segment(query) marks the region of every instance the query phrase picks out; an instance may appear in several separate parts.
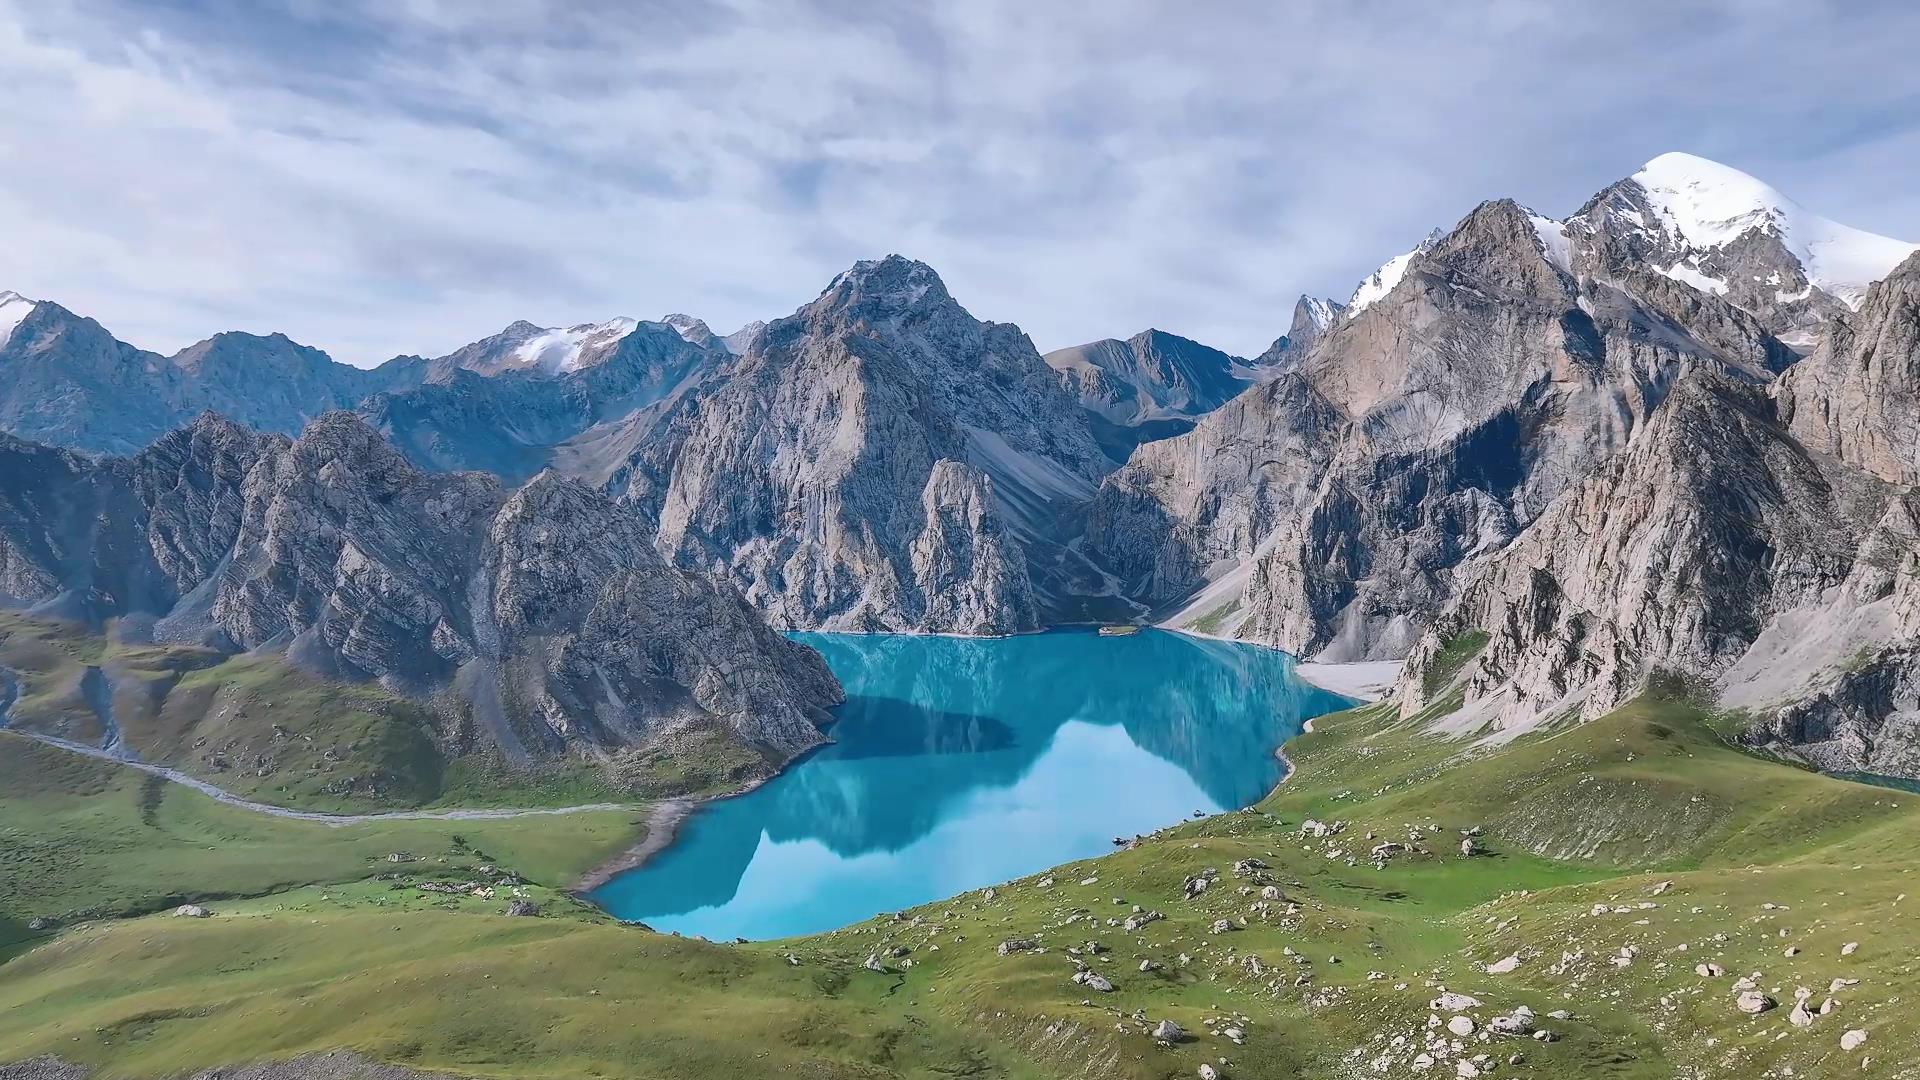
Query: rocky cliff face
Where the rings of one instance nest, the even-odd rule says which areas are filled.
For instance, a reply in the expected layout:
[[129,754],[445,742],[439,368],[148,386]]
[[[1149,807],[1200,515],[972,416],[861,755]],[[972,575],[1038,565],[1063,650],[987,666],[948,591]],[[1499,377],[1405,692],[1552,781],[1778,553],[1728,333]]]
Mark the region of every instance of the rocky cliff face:
[[[1424,622],[1454,590],[1453,571],[1463,560],[1503,544],[1591,466],[1621,449],[1678,378],[1697,369],[1758,382],[1767,378],[1768,335],[1720,301],[1704,298],[1727,325],[1694,337],[1675,325],[1662,309],[1665,281],[1640,296],[1631,280],[1605,284],[1572,274],[1563,227],[1506,201],[1485,204],[1413,259],[1393,289],[1332,329],[1296,373],[1297,385],[1244,399],[1314,451],[1309,457],[1266,451],[1267,427],[1234,406],[1206,418],[1192,434],[1146,448],[1104,485],[1091,516],[1090,547],[1153,601],[1183,605],[1175,619],[1185,624],[1219,615],[1219,628],[1327,660],[1403,655]],[[1259,460],[1261,484],[1250,484],[1237,464],[1218,478],[1187,476],[1178,463],[1203,457],[1225,463]],[[1165,528],[1142,510],[1142,495],[1159,507]]]
[[606,475],[613,488],[659,523],[659,544],[673,562],[729,576],[778,626],[832,629],[1002,633],[1036,628],[1039,618],[1027,548],[1049,534],[1055,516],[1086,497],[1107,467],[1076,404],[1017,327],[976,321],[950,297],[930,267],[897,256],[857,265],[837,278],[816,302],[767,327],[725,372],[607,438],[627,453]]
[[1915,500],[1915,388],[1920,385],[1920,257],[1894,265],[1910,247],[1824,222],[1736,173],[1660,158],[1561,223],[1508,203],[1491,203],[1384,269],[1288,375],[1206,417],[1191,434],[1145,447],[1104,483],[1090,514],[1089,548],[1179,625],[1265,641],[1326,660],[1409,655],[1399,705],[1451,730],[1504,739],[1548,721],[1599,715],[1640,692],[1657,673],[1674,673],[1751,717],[1755,738],[1828,767],[1911,773],[1920,769]]
[[121,616],[123,632],[284,653],[295,664],[341,679],[373,679],[412,696],[440,700],[456,718],[443,737],[494,743],[512,758],[624,753],[692,728],[716,728],[775,762],[820,741],[818,724],[841,693],[818,655],[779,636],[731,588],[665,565],[645,521],[591,488],[546,472],[513,493],[484,473],[422,473],[352,413],[322,416],[296,440],[260,435],[210,416],[135,456],[96,462],[10,440],[0,495],[0,573],[10,604],[96,620]]
[[1806,443],[1891,482],[1911,485],[1920,481],[1920,363],[1920,253],[1908,258],[1884,281],[1870,289],[1857,316],[1833,320],[1816,352],[1782,376],[1778,389],[1781,411],[1794,435]]
[[[1910,260],[1868,293],[1859,313],[1837,316],[1816,354],[1767,387],[1703,376],[1685,379],[1621,454],[1606,460],[1554,503],[1509,546],[1464,570],[1463,587],[1416,646],[1399,693],[1403,712],[1458,705],[1447,726],[1510,735],[1562,716],[1596,716],[1638,693],[1657,672],[1675,672],[1710,688],[1721,704],[1749,716],[1753,738],[1826,767],[1911,775],[1920,770],[1920,667],[1914,660],[1919,633],[1920,499],[1910,484],[1910,417],[1896,404],[1915,393],[1920,316],[1911,300],[1920,260]],[[1460,644],[1485,639],[1462,664]]]

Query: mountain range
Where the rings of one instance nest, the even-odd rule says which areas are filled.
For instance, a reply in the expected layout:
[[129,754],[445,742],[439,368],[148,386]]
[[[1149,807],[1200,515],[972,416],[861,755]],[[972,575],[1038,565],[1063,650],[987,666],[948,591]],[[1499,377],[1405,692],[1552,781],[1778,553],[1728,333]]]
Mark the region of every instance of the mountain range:
[[897,256],[855,264],[797,312],[723,337],[688,315],[545,328],[522,322],[440,358],[401,357],[362,371],[278,335],[220,334],[169,357],[137,349],[61,306],[0,293],[0,553],[0,590],[8,605],[225,650],[272,651],[307,669],[441,702],[475,738],[517,757],[620,754],[677,725],[716,725],[773,763],[818,742],[817,719],[840,692],[816,657],[775,633],[787,629],[1007,634],[1065,621],[1136,619],[1272,645],[1323,662],[1404,659],[1399,708],[1489,741],[1611,709],[1654,678],[1679,675],[1743,717],[1748,738],[1832,768],[1920,774],[1914,574],[1920,435],[1920,262],[1914,246],[1829,222],[1748,175],[1694,156],[1667,153],[1560,218],[1496,198],[1387,261],[1343,302],[1303,296],[1273,346],[1249,360],[1156,329],[1042,354],[1016,325],[977,320],[927,265]]

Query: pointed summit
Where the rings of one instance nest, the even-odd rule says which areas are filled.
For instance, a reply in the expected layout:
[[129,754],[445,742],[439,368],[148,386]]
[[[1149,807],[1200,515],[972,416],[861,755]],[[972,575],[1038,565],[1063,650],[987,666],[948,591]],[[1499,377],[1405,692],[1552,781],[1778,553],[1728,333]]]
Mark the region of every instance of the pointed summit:
[[816,303],[869,316],[902,313],[910,309],[953,303],[952,298],[938,274],[925,263],[893,254],[879,260],[863,260],[836,276]]

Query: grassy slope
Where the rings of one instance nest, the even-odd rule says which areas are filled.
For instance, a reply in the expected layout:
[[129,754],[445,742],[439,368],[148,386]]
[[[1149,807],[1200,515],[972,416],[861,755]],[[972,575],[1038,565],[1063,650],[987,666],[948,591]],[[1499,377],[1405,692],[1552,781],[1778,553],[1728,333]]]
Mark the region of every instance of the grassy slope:
[[19,673],[22,694],[8,717],[13,727],[99,745],[106,732],[81,683],[88,666],[101,668],[112,688],[112,712],[129,750],[142,760],[179,769],[244,798],[291,808],[353,813],[415,807],[558,806],[628,799],[643,788],[617,792],[594,768],[579,762],[556,763],[537,771],[509,768],[478,754],[447,760],[433,741],[434,720],[421,706],[372,684],[337,683],[296,670],[272,655],[226,656],[196,647],[123,644],[79,627],[0,612],[0,665]]
[[[52,1050],[135,1076],[345,1045],[413,1064],[489,1076],[910,1075],[1192,1077],[1200,1061],[1228,1060],[1227,1076],[1452,1076],[1451,1064],[1415,1075],[1393,1038],[1426,1039],[1430,999],[1442,983],[1483,998],[1482,1019],[1518,1004],[1573,1011],[1555,1043],[1470,1041],[1466,1052],[1526,1056],[1497,1075],[1606,1077],[1914,1075],[1920,1052],[1912,885],[1920,834],[1913,796],[1833,780],[1734,752],[1684,705],[1646,700],[1601,720],[1489,750],[1435,740],[1373,708],[1327,717],[1289,747],[1296,775],[1256,812],[1225,815],[1172,828],[1136,848],[909,912],[801,941],[725,947],[644,934],[561,904],[541,921],[503,919],[471,903],[451,911],[376,884],[310,889],[227,907],[213,920],[147,919],[82,928],[7,964],[0,982],[0,1061]],[[1838,976],[1861,981],[1837,993],[1839,1011],[1802,1031],[1785,1019],[1795,985],[1824,993]],[[1118,991],[1104,996],[1071,984],[1068,948],[1093,940]],[[1732,1008],[1731,977],[1755,970],[1783,1007],[1750,1017]],[[1424,849],[1373,868],[1366,833],[1404,841],[1417,825]],[[1171,1049],[1154,1046],[1137,1017],[1171,1019],[1204,1036]],[[1286,900],[1265,905],[1232,864],[1261,857]],[[1204,1019],[1244,1014],[1247,1046],[1205,1034]],[[1136,903],[1168,916],[1133,934],[1114,926]],[[1196,900],[1181,898],[1182,879],[1210,866],[1222,877]],[[1049,951],[1000,957],[993,946],[1009,936],[1037,937]],[[878,947],[910,948],[883,976],[859,967]],[[1299,834],[1305,817],[1350,823],[1326,841]],[[1851,1026],[1871,1031],[1862,1051],[1842,1054],[1837,1040]],[[1459,830],[1478,825],[1486,853],[1463,858]],[[1496,977],[1481,967],[1516,951],[1519,970]],[[1723,964],[1727,977],[1699,979],[1694,963]],[[1248,919],[1246,928],[1210,934],[1218,918]],[[1625,944],[1640,950],[1625,968],[1607,962]]]
[[354,881],[396,869],[382,860],[395,851],[433,860],[461,853],[499,859],[533,881],[562,888],[584,870],[633,843],[638,816],[635,812],[598,812],[489,821],[390,821],[347,827],[279,819],[224,805],[190,790],[132,770],[0,734],[0,918],[20,925],[38,917],[110,916],[159,910],[190,900],[268,894],[311,883]]

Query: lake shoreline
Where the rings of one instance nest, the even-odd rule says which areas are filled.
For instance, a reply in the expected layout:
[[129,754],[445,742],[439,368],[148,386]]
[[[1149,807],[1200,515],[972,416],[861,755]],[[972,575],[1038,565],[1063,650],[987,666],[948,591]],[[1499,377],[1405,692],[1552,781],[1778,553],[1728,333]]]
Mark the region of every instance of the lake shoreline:
[[[1002,777],[989,768],[989,791],[1007,788],[1029,776],[1032,764],[1052,754],[1054,730],[1087,709],[1087,694],[1114,697],[1095,728],[1114,728],[1121,753],[1136,755],[1153,769],[1174,769],[1170,779],[1153,772],[1154,786],[1137,808],[1080,813],[1101,833],[1127,834],[1182,821],[1196,804],[1222,814],[1257,803],[1295,773],[1278,744],[1312,727],[1305,711],[1336,711],[1357,703],[1354,687],[1369,695],[1366,678],[1305,678],[1297,658],[1269,646],[1224,640],[1230,646],[1259,646],[1246,651],[1193,650],[1201,635],[1177,632],[1135,648],[1094,647],[1093,637],[1118,643],[1139,638],[1139,630],[1165,630],[1165,626],[1142,626],[1133,634],[1101,634],[1103,623],[1076,623],[1033,634],[1006,634],[1001,640],[1061,635],[1056,642],[1008,651],[944,650],[930,642],[959,634],[794,634],[827,654],[833,668],[855,676],[848,697],[897,707],[925,689],[915,681],[910,692],[891,686],[892,668],[923,654],[970,657],[988,671],[973,671],[964,664],[934,683],[946,689],[913,707],[937,724],[961,723],[951,732],[921,731],[919,714],[895,718],[869,704],[851,713],[835,713],[833,765],[825,765],[828,786],[853,782],[855,795],[869,783],[914,806],[914,788],[876,766],[903,751],[888,742],[904,736],[908,755],[943,754],[941,776],[969,776],[944,756],[959,750],[1024,748],[1016,769]],[[814,906],[821,915],[835,915],[848,899],[835,893],[832,875],[862,854],[862,827],[882,835],[885,829],[840,825],[824,831],[811,819],[829,810],[778,796],[769,804],[719,809],[689,833],[684,822],[713,799],[746,797],[813,757],[811,750],[731,792],[662,800],[646,812],[644,834],[576,880],[568,892],[622,921],[695,934],[773,938],[790,935]],[[765,859],[781,859],[765,850],[762,825],[789,841],[819,833],[840,845],[819,860],[828,870],[829,887],[781,903],[761,885],[741,893],[736,879]],[[916,870],[937,847],[900,847],[900,838],[889,838],[889,851],[915,851],[887,880],[872,880],[873,867],[853,870],[846,882],[861,882],[862,897],[897,896],[888,903],[912,903]],[[1012,727],[994,737],[1011,742],[976,748],[972,742],[1003,727],[996,717],[1017,700],[1022,717],[1053,717],[1034,721],[1039,740],[1010,740]],[[1030,675],[1020,657],[1032,657],[1057,676],[1032,702],[1009,691]],[[1241,733],[1209,749],[1193,749],[1189,725],[1229,720],[1225,734]],[[1083,857],[1078,848],[1058,854],[1049,848],[1086,830],[1077,824],[1040,838],[1031,856]],[[1043,787],[1055,799],[1076,785],[1057,776]],[[924,645],[857,644],[873,638],[920,638]],[[1143,808],[1170,799],[1183,806],[1162,817]],[[658,856],[676,843],[688,852],[668,860]],[[960,713],[947,713],[940,701],[963,700]],[[708,848],[723,857],[714,872],[707,868]],[[1068,741],[1082,754],[1101,744]],[[930,832],[927,825],[909,833],[914,843]],[[857,690],[859,678],[877,682],[877,689]],[[788,810],[799,826],[778,827]],[[1034,863],[1027,870],[1056,865],[1056,859]],[[793,883],[793,865],[786,865],[783,879]],[[725,876],[717,889],[704,876]],[[759,836],[763,855],[755,855],[754,836]],[[1084,681],[1083,691],[1059,690]],[[966,736],[947,746],[947,734]],[[959,780],[964,791],[978,780]],[[968,815],[954,815],[954,821],[969,822]],[[990,808],[980,821],[1001,812]],[[867,657],[886,659],[879,666]]]

